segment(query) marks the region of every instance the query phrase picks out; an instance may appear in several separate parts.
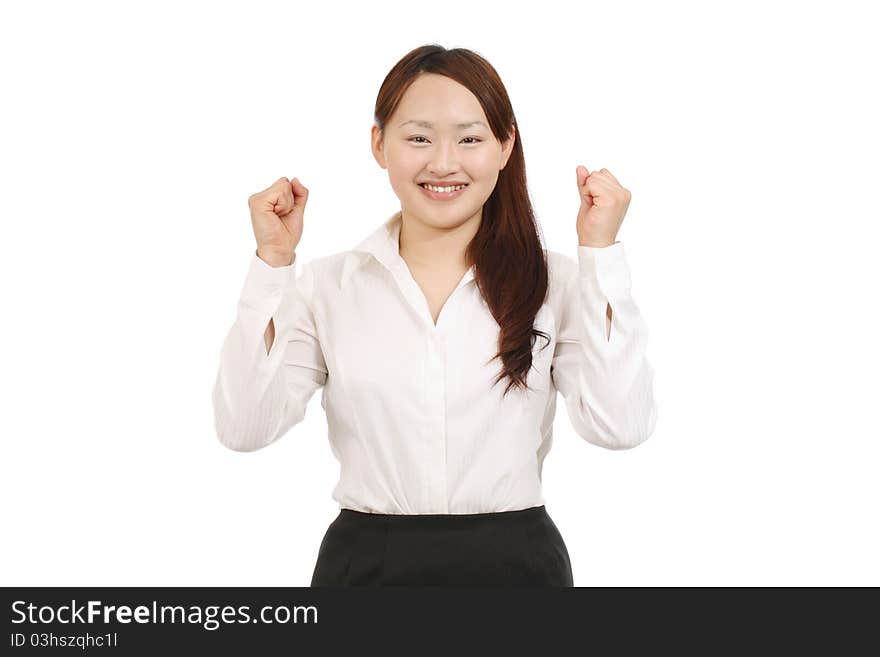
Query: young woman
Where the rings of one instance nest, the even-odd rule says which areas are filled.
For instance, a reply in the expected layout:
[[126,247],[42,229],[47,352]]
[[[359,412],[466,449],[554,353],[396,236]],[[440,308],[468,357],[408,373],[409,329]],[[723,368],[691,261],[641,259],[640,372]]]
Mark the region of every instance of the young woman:
[[474,51],[427,45],[409,52],[388,74],[378,94],[372,137],[373,156],[387,174],[402,207],[351,250],[306,262],[299,276],[293,273],[309,190],[297,179],[282,178],[248,200],[257,245],[238,305],[238,316],[223,345],[213,398],[218,439],[231,450],[250,451],[270,445],[303,419],[308,401],[321,386],[331,448],[342,469],[332,496],[340,507],[320,546],[311,586],[574,586],[567,546],[546,510],[541,490],[542,463],[551,446],[557,391],[562,392],[573,427],[585,440],[609,449],[631,448],[650,437],[657,419],[650,366],[646,358],[647,328],[631,295],[629,269],[617,234],[631,197],[606,168],[594,173],[578,166],[577,259],[542,248],[527,189],[522,144],[508,95],[494,68]]

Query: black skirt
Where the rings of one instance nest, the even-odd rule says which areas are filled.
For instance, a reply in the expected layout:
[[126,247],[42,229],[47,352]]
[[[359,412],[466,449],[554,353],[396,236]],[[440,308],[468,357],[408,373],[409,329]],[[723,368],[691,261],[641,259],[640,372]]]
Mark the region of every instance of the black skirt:
[[561,534],[542,505],[521,510],[474,514],[374,514],[343,508],[329,527],[321,543],[311,582],[311,587],[350,586],[452,586],[501,587],[518,586],[573,587],[573,576],[568,552]]

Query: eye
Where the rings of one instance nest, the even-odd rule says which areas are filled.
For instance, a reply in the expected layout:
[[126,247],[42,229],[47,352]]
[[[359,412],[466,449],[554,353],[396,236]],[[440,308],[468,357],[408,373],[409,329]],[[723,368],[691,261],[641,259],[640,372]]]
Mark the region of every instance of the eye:
[[[472,143],[478,143],[483,141],[482,139],[475,137],[465,137],[462,141],[467,139],[476,140],[468,143],[474,144]],[[413,136],[407,140],[412,142],[417,139],[427,139],[422,136]],[[413,142],[416,143],[425,143],[423,142]]]

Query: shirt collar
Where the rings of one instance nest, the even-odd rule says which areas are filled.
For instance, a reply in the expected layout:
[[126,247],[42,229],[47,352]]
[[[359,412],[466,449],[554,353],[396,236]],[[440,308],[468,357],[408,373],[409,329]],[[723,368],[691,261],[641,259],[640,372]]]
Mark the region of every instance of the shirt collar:
[[[408,272],[407,265],[400,255],[399,250],[399,238],[402,220],[402,213],[399,209],[387,219],[351,250],[347,255],[340,280],[340,289],[344,286],[356,269],[368,261],[370,255],[394,274],[401,275]],[[474,279],[474,266],[470,266],[457,287],[462,286]]]

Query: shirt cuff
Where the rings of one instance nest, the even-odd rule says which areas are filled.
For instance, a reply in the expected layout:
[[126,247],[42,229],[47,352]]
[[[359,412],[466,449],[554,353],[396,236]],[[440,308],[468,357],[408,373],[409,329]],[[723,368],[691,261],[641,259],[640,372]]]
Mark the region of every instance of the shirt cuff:
[[290,265],[275,267],[271,266],[259,257],[255,250],[252,255],[246,279],[239,300],[250,307],[269,315],[275,312],[287,287],[294,284],[296,280],[296,271],[297,255],[294,253],[294,258]]
[[605,247],[578,246],[579,277],[596,281],[599,288],[609,299],[628,294],[631,289],[631,276],[622,241],[617,241]]

